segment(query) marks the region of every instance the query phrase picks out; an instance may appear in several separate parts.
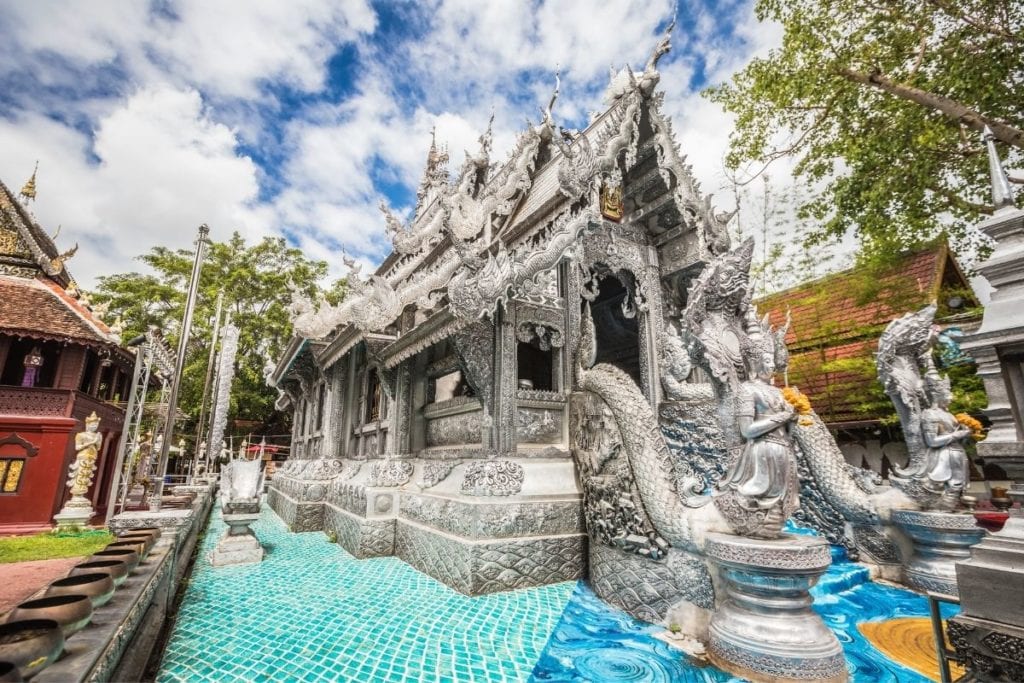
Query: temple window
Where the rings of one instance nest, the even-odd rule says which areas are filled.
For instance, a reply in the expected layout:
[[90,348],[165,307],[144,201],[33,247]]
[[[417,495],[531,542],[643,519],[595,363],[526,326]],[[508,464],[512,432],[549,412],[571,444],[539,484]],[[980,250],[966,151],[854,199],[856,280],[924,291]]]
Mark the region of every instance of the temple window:
[[517,372],[518,388],[523,389],[543,391],[555,391],[554,372],[554,357],[555,349],[551,348],[544,350],[534,343],[528,342],[519,342],[517,349]]
[[0,458],[0,493],[17,493],[25,462],[25,458]]
[[99,359],[95,353],[91,350],[87,350],[85,354],[86,358],[85,366],[78,389],[82,392],[88,394],[92,388],[92,384],[98,367]]
[[0,384],[15,386],[47,388],[53,385],[60,354],[60,348],[55,342],[42,342],[31,339],[18,339],[11,344],[0,379]]
[[429,387],[429,403],[437,403],[459,397],[469,397],[475,395],[470,385],[465,379],[461,370],[455,370],[446,374],[431,379]]
[[316,431],[318,432],[322,431],[323,427],[326,397],[326,384],[322,382],[319,386],[316,410]]
[[378,371],[374,368],[370,368],[368,372],[366,386],[366,422],[375,422],[381,419],[382,415],[382,395],[380,381]]

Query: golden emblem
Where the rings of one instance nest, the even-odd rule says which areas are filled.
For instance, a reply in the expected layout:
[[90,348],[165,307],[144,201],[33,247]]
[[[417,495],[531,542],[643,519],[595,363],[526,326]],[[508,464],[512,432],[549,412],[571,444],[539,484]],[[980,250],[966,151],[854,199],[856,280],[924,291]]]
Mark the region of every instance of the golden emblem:
[[622,196],[622,190],[621,186],[616,186],[602,185],[600,193],[601,213],[604,218],[617,223],[621,221],[624,214],[624,206]]

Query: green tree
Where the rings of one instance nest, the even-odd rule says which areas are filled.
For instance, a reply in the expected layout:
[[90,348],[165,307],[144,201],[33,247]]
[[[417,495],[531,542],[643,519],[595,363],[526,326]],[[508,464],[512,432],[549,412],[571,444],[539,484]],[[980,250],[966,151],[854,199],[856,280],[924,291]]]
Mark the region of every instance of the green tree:
[[754,173],[783,156],[796,158],[795,176],[821,189],[800,207],[801,215],[817,221],[816,237],[836,239],[855,229],[868,253],[883,253],[914,245],[935,234],[941,224],[959,247],[977,246],[967,229],[991,211],[986,162],[980,131],[988,124],[1012,166],[1024,158],[1024,5],[1016,0],[881,0],[756,0],[756,17],[781,23],[784,32],[782,47],[754,60],[727,82],[704,93],[737,117],[726,164]]
[[[179,409],[190,416],[184,434],[194,433],[207,367],[218,292],[223,292],[225,310],[230,312],[233,322],[240,330],[229,416],[236,419],[255,420],[267,425],[275,419],[274,403],[277,393],[266,385],[263,370],[268,358],[277,361],[292,333],[288,312],[292,287],[296,287],[309,297],[320,295],[318,284],[327,274],[326,263],[308,260],[300,250],[287,245],[284,239],[268,237],[251,246],[236,232],[226,242],[210,242],[204,262],[197,303],[179,398]],[[176,349],[194,255],[192,250],[157,247],[139,258],[153,273],[132,272],[101,277],[94,298],[97,302],[110,301],[110,316],[121,315],[125,323],[124,339],[130,339],[152,325],[162,329],[172,347]],[[335,283],[327,295],[334,300],[344,296],[344,279]]]

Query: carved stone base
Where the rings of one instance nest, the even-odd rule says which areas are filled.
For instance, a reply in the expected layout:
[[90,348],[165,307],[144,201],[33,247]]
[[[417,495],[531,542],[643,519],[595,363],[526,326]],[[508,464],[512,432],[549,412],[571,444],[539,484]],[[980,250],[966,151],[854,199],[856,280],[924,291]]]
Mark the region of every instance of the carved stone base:
[[[700,610],[711,610],[714,606],[714,591],[711,577],[703,560],[672,547],[664,558],[656,560],[601,543],[591,538],[589,546],[590,574],[589,581],[597,595],[603,600],[623,610],[638,619],[657,624],[665,624],[670,611],[682,602],[690,603]],[[678,623],[685,635],[701,639],[706,636],[707,616],[703,615],[694,624]]]
[[1024,629],[966,615],[958,615],[947,621],[947,632],[950,641],[972,674],[980,681],[1007,683],[1017,683],[1024,680]]
[[67,505],[54,517],[54,521],[58,529],[65,529],[73,527],[86,527],[95,513],[90,506],[84,508]]
[[495,538],[474,541],[450,535],[423,525],[400,519],[396,522],[395,554],[416,569],[466,595],[479,595],[578,579],[584,574],[585,535],[581,534],[539,537]]
[[812,601],[809,591],[832,562],[828,544],[821,538],[784,534],[781,538],[770,540],[753,539],[722,534],[710,534],[706,549],[709,558],[719,566],[728,597],[721,602],[711,620],[709,631],[709,656],[716,665],[736,675],[759,682],[812,681],[835,683],[847,681],[848,675],[841,644],[811,607]]
[[915,590],[936,592],[955,596],[959,595],[955,563],[970,558],[970,548],[984,538],[986,531],[976,525],[974,518],[968,514],[901,510],[893,513],[892,522],[913,540],[913,554],[904,567],[904,583]]
[[304,501],[298,500],[272,485],[267,494],[267,503],[289,527],[291,531],[297,532],[318,531],[323,529],[324,505],[322,501]]
[[210,561],[213,566],[221,566],[259,562],[264,558],[264,551],[250,526],[259,516],[258,509],[256,513],[233,514],[226,512],[223,516],[224,521],[228,524],[228,528],[210,555]]
[[332,503],[324,503],[324,531],[334,532],[338,544],[349,553],[359,559],[374,557],[390,556],[394,554],[395,519],[368,519],[341,508]]

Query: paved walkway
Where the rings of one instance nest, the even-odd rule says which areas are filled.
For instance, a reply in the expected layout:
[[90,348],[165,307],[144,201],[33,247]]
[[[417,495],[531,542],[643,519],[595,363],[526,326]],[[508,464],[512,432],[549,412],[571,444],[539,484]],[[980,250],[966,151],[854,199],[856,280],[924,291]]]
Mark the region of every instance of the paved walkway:
[[74,557],[47,560],[7,563],[0,564],[0,615],[5,614],[16,605],[24,601],[54,580],[64,577],[72,567],[82,561],[83,557]]

